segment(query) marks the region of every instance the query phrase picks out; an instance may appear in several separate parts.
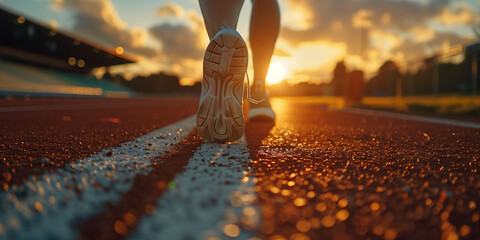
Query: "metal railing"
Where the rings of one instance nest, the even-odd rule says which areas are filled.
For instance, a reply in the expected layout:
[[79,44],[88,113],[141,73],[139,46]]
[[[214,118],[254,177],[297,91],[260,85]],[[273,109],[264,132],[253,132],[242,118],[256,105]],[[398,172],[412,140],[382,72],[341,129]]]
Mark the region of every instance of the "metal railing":
[[480,43],[466,46],[460,45],[455,45],[448,49],[438,52],[432,56],[427,58],[411,61],[399,67],[402,77],[397,81],[396,92],[402,95],[410,95],[433,94],[435,95],[447,93],[479,94],[479,76],[478,71],[479,65]]

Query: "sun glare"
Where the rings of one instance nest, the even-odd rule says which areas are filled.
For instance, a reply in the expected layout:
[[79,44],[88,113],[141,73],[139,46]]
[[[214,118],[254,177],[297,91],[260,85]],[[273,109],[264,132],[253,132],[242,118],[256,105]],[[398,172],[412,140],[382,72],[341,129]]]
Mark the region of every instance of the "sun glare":
[[289,74],[289,70],[286,63],[283,61],[273,58],[275,59],[272,59],[266,79],[266,83],[269,85],[275,84],[280,82],[287,78]]

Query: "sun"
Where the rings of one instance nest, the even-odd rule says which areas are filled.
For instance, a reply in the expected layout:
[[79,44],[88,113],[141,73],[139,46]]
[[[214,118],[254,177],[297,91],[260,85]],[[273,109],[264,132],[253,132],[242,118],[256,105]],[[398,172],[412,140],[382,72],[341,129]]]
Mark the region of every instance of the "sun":
[[266,79],[266,84],[271,85],[278,83],[282,81],[288,77],[290,72],[289,71],[288,66],[285,61],[281,60],[283,59],[273,58],[275,59],[272,59]]

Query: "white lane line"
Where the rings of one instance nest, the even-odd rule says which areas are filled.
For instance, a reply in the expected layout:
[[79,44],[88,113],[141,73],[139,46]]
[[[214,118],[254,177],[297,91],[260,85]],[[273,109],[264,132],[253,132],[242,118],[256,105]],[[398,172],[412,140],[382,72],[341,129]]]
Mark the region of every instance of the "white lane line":
[[[195,118],[193,116],[149,133],[132,141],[124,143],[117,148],[105,150],[93,156],[79,160],[62,168],[35,178],[31,178],[22,185],[16,186],[5,192],[0,193],[0,239],[26,239],[30,240],[39,239],[73,239],[79,235],[78,229],[72,229],[72,225],[75,221],[86,219],[100,211],[106,202],[117,202],[121,193],[128,191],[132,186],[134,177],[138,174],[147,174],[150,170],[150,157],[158,156],[185,137],[193,130]],[[105,156],[108,151],[113,151],[112,157]]]
[[[237,144],[227,144],[203,143],[189,160],[184,172],[177,175],[174,180],[175,188],[168,189],[157,202],[157,209],[154,215],[143,217],[129,239],[148,240],[167,239],[171,240],[194,239],[224,239],[228,238],[228,233],[231,237],[236,236],[240,239],[247,239],[254,236],[253,230],[258,227],[260,215],[258,209],[255,204],[257,196],[255,190],[255,180],[251,171],[246,168],[250,160],[245,140],[243,137]],[[236,230],[241,230],[237,236]]]
[[430,117],[418,116],[406,114],[389,112],[374,110],[354,108],[344,108],[337,111],[343,112],[363,115],[376,116],[401,119],[405,120],[409,120],[425,122],[452,126],[472,128],[480,129],[480,123],[467,122],[463,121],[452,120],[436,118]]

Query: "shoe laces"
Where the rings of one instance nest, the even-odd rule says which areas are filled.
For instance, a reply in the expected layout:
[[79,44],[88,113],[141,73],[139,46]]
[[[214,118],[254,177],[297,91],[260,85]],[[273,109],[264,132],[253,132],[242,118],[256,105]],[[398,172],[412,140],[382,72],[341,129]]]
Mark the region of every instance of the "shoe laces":
[[247,80],[247,97],[249,102],[255,104],[259,104],[265,101],[265,98],[259,99],[261,100],[256,100],[251,97],[251,89],[249,77],[248,72],[245,72],[245,73]]

